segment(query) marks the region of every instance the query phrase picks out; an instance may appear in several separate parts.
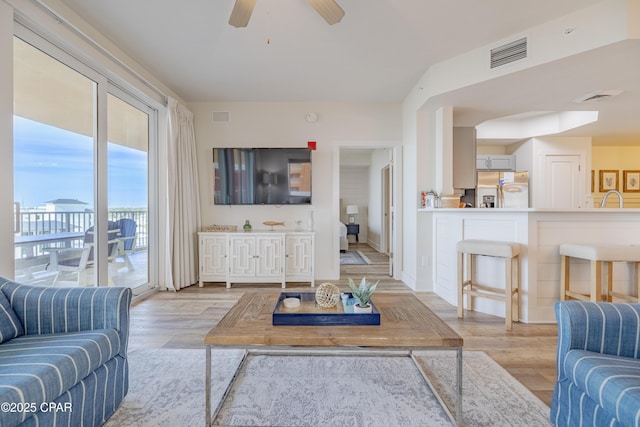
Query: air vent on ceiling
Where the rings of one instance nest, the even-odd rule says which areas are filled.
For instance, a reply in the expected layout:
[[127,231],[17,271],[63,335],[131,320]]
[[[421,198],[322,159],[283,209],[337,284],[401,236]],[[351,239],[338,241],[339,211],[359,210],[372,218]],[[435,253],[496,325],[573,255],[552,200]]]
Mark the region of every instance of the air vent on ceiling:
[[214,111],[212,114],[213,122],[229,122],[230,118],[230,113],[225,111]]
[[619,95],[623,90],[597,90],[592,92],[591,92],[573,100],[574,103],[578,103],[595,102],[600,101],[607,98]]
[[526,37],[490,50],[490,68],[492,69],[527,57],[527,39]]

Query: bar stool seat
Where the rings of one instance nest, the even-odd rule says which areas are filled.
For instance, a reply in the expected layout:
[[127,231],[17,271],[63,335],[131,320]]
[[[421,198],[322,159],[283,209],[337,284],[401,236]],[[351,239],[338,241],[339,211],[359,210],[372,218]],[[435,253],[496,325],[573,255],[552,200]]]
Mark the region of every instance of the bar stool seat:
[[[456,246],[458,271],[458,318],[464,318],[464,295],[467,294],[467,307],[471,307],[472,297],[480,297],[505,302],[505,325],[507,330],[512,330],[512,322],[519,320],[518,308],[519,304],[519,266],[520,244],[512,242],[470,239],[466,239],[458,242]],[[505,289],[485,285],[481,285],[474,282],[474,265],[477,256],[503,258],[505,266]]]
[[[613,297],[619,298],[631,302],[640,302],[640,246],[632,245],[594,245],[565,243],[560,245],[559,252],[561,259],[561,300],[574,299],[586,301],[612,301]],[[625,262],[634,264],[634,280],[636,295],[628,295],[613,291],[613,262]],[[571,290],[570,285],[570,258],[589,260],[591,269],[589,294],[584,294]],[[602,282],[603,265],[606,269],[607,289],[603,291]]]

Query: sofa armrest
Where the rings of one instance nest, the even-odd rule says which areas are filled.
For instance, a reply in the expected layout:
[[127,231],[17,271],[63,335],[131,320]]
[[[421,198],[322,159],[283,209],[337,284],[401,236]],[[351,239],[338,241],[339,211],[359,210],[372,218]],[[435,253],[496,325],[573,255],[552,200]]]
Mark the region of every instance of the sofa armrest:
[[558,379],[564,379],[563,362],[567,352],[572,349],[585,350],[605,354],[636,358],[640,358],[640,304],[614,303],[602,303],[575,301],[562,301],[555,304],[555,313],[558,325],[557,369]]
[[22,323],[26,335],[36,335],[102,329],[114,329],[119,332],[121,341],[120,354],[126,358],[129,333],[130,313],[130,308],[132,293],[131,289],[123,287],[71,288],[42,287],[22,284],[0,277],[0,289],[8,299],[14,311]]

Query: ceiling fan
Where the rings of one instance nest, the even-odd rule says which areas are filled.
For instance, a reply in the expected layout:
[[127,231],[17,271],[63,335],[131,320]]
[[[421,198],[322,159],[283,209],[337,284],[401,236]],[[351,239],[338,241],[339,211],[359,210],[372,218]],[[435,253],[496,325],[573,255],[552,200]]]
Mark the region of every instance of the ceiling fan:
[[[335,0],[307,0],[310,5],[322,16],[329,25],[332,25],[340,22],[345,13],[343,9],[337,4]],[[235,27],[246,27],[248,23],[255,6],[256,0],[236,0],[229,20],[229,24]]]

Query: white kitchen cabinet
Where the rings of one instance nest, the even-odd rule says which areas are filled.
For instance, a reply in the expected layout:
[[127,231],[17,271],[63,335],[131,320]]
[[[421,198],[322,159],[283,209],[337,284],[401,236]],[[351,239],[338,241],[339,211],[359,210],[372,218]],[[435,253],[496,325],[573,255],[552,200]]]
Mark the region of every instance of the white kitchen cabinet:
[[476,170],[506,170],[511,171],[516,169],[516,160],[514,155],[478,155],[476,158]]
[[297,282],[310,282],[311,286],[314,287],[314,233],[306,232],[296,232],[285,234],[285,271],[286,281]]
[[227,254],[228,252],[228,235],[225,233],[199,233],[199,286],[202,287],[204,281],[226,281],[228,272]]
[[230,289],[231,283],[280,283],[284,289],[287,281],[296,282],[309,282],[314,287],[314,232],[235,232],[231,233],[219,232],[200,232],[199,237],[199,284],[202,288],[204,281],[219,281],[226,282],[226,287]]

